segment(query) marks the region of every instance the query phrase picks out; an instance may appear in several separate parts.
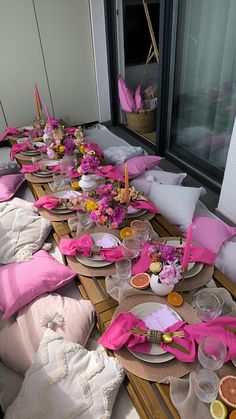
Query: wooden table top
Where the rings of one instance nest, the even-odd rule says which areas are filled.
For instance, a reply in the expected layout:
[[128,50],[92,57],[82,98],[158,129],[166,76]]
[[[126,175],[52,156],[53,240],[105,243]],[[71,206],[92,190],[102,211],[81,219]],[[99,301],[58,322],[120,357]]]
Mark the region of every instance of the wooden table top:
[[[166,384],[153,383],[142,379],[128,372],[124,384],[125,387],[140,417],[144,419],[171,419],[169,418],[179,419],[180,417],[173,405],[170,399],[169,392],[169,386]],[[106,290],[104,277],[95,278],[78,275],[75,280],[79,291],[84,299],[89,299],[92,303],[96,311],[98,321],[97,326],[100,333],[104,331],[110,323],[113,314],[118,304],[118,302],[111,298]],[[153,218],[151,224],[160,237],[171,236],[176,237],[180,236],[180,232],[167,220],[160,213]],[[53,230],[53,236],[58,245],[61,238],[70,238],[74,237],[74,233],[72,233],[66,220],[61,222],[52,222]],[[221,272],[215,267],[213,277],[218,286],[223,286],[230,292],[234,299],[236,299],[236,286]],[[28,181],[28,184],[36,200],[44,195],[52,192],[48,184],[34,184]],[[11,137],[10,144],[15,143]],[[68,263],[66,256],[65,259]]]

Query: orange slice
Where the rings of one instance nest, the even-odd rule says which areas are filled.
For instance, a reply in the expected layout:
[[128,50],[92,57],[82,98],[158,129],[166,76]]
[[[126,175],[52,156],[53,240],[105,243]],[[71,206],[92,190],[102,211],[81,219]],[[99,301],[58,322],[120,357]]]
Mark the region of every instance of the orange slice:
[[72,189],[77,190],[81,189],[79,184],[78,180],[75,180],[71,182],[71,185]]
[[228,376],[223,377],[220,381],[219,386],[219,395],[221,399],[224,403],[232,408],[236,409],[236,377],[228,375]]
[[124,239],[128,237],[131,237],[132,235],[132,231],[133,231],[131,227],[124,227],[120,232],[120,236],[123,240]]
[[173,306],[181,306],[183,303],[183,298],[181,294],[176,292],[170,292],[167,297],[167,301]]
[[141,274],[136,274],[136,275],[132,277],[130,282],[133,287],[142,290],[148,288],[148,287],[150,283],[150,276],[146,273],[139,273]]
[[234,410],[230,413],[229,418],[230,419],[236,419],[236,410]]

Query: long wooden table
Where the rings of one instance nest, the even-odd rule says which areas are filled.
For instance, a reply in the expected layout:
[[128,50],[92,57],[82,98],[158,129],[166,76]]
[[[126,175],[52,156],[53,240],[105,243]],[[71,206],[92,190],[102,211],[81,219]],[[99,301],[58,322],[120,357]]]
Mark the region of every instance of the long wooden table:
[[[124,384],[125,387],[141,419],[171,419],[169,418],[179,419],[180,417],[177,411],[170,400],[169,391],[169,386],[165,384],[154,383],[142,379],[128,372]],[[84,299],[89,299],[92,303],[95,309],[97,316],[97,326],[100,333],[103,333],[109,324],[115,310],[119,303],[111,298],[106,290],[105,283],[105,277],[93,278],[77,275],[75,282],[79,291]],[[153,219],[151,223],[155,231],[162,237],[171,236],[176,237],[180,236],[179,231],[174,227],[163,216],[158,214]],[[52,222],[53,230],[53,235],[58,245],[61,238],[74,237],[66,220],[61,222]],[[215,267],[213,277],[218,286],[223,286],[230,292],[234,299],[236,299],[236,286],[221,272]],[[36,184],[28,182],[30,188],[35,198],[36,199],[51,192],[49,184]]]

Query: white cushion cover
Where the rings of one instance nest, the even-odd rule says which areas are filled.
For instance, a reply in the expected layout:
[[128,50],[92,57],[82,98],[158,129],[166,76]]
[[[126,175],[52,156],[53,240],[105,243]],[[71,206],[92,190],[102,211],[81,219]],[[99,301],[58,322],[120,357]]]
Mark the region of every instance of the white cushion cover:
[[139,156],[144,154],[144,150],[140,147],[130,146],[123,146],[119,145],[121,146],[113,146],[109,147],[104,150],[104,155],[107,162],[111,164],[121,164],[125,162],[126,160],[136,156]]
[[152,183],[166,184],[171,185],[180,185],[187,174],[185,173],[176,173],[168,172],[156,169],[152,169],[154,170],[147,170],[142,174],[130,182],[131,186],[133,186],[138,190],[145,193],[147,195],[149,195],[151,190]]

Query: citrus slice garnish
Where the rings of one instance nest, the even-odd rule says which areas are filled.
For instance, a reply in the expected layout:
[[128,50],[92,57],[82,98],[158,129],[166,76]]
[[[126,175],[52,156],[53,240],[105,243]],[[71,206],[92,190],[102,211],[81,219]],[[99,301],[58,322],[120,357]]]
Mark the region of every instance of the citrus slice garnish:
[[183,298],[181,294],[176,292],[170,292],[167,297],[167,301],[173,306],[181,306],[183,303]]
[[210,408],[210,412],[213,418],[216,419],[225,419],[227,415],[227,409],[225,405],[220,401],[219,400],[215,400],[211,402]]
[[130,284],[135,288],[140,289],[140,290],[145,289],[149,286],[150,280],[150,276],[146,273],[139,273],[141,274],[137,274],[131,278]]
[[132,235],[133,230],[132,229],[131,227],[124,227],[120,232],[120,236],[123,240],[124,239],[128,237],[131,237]]

